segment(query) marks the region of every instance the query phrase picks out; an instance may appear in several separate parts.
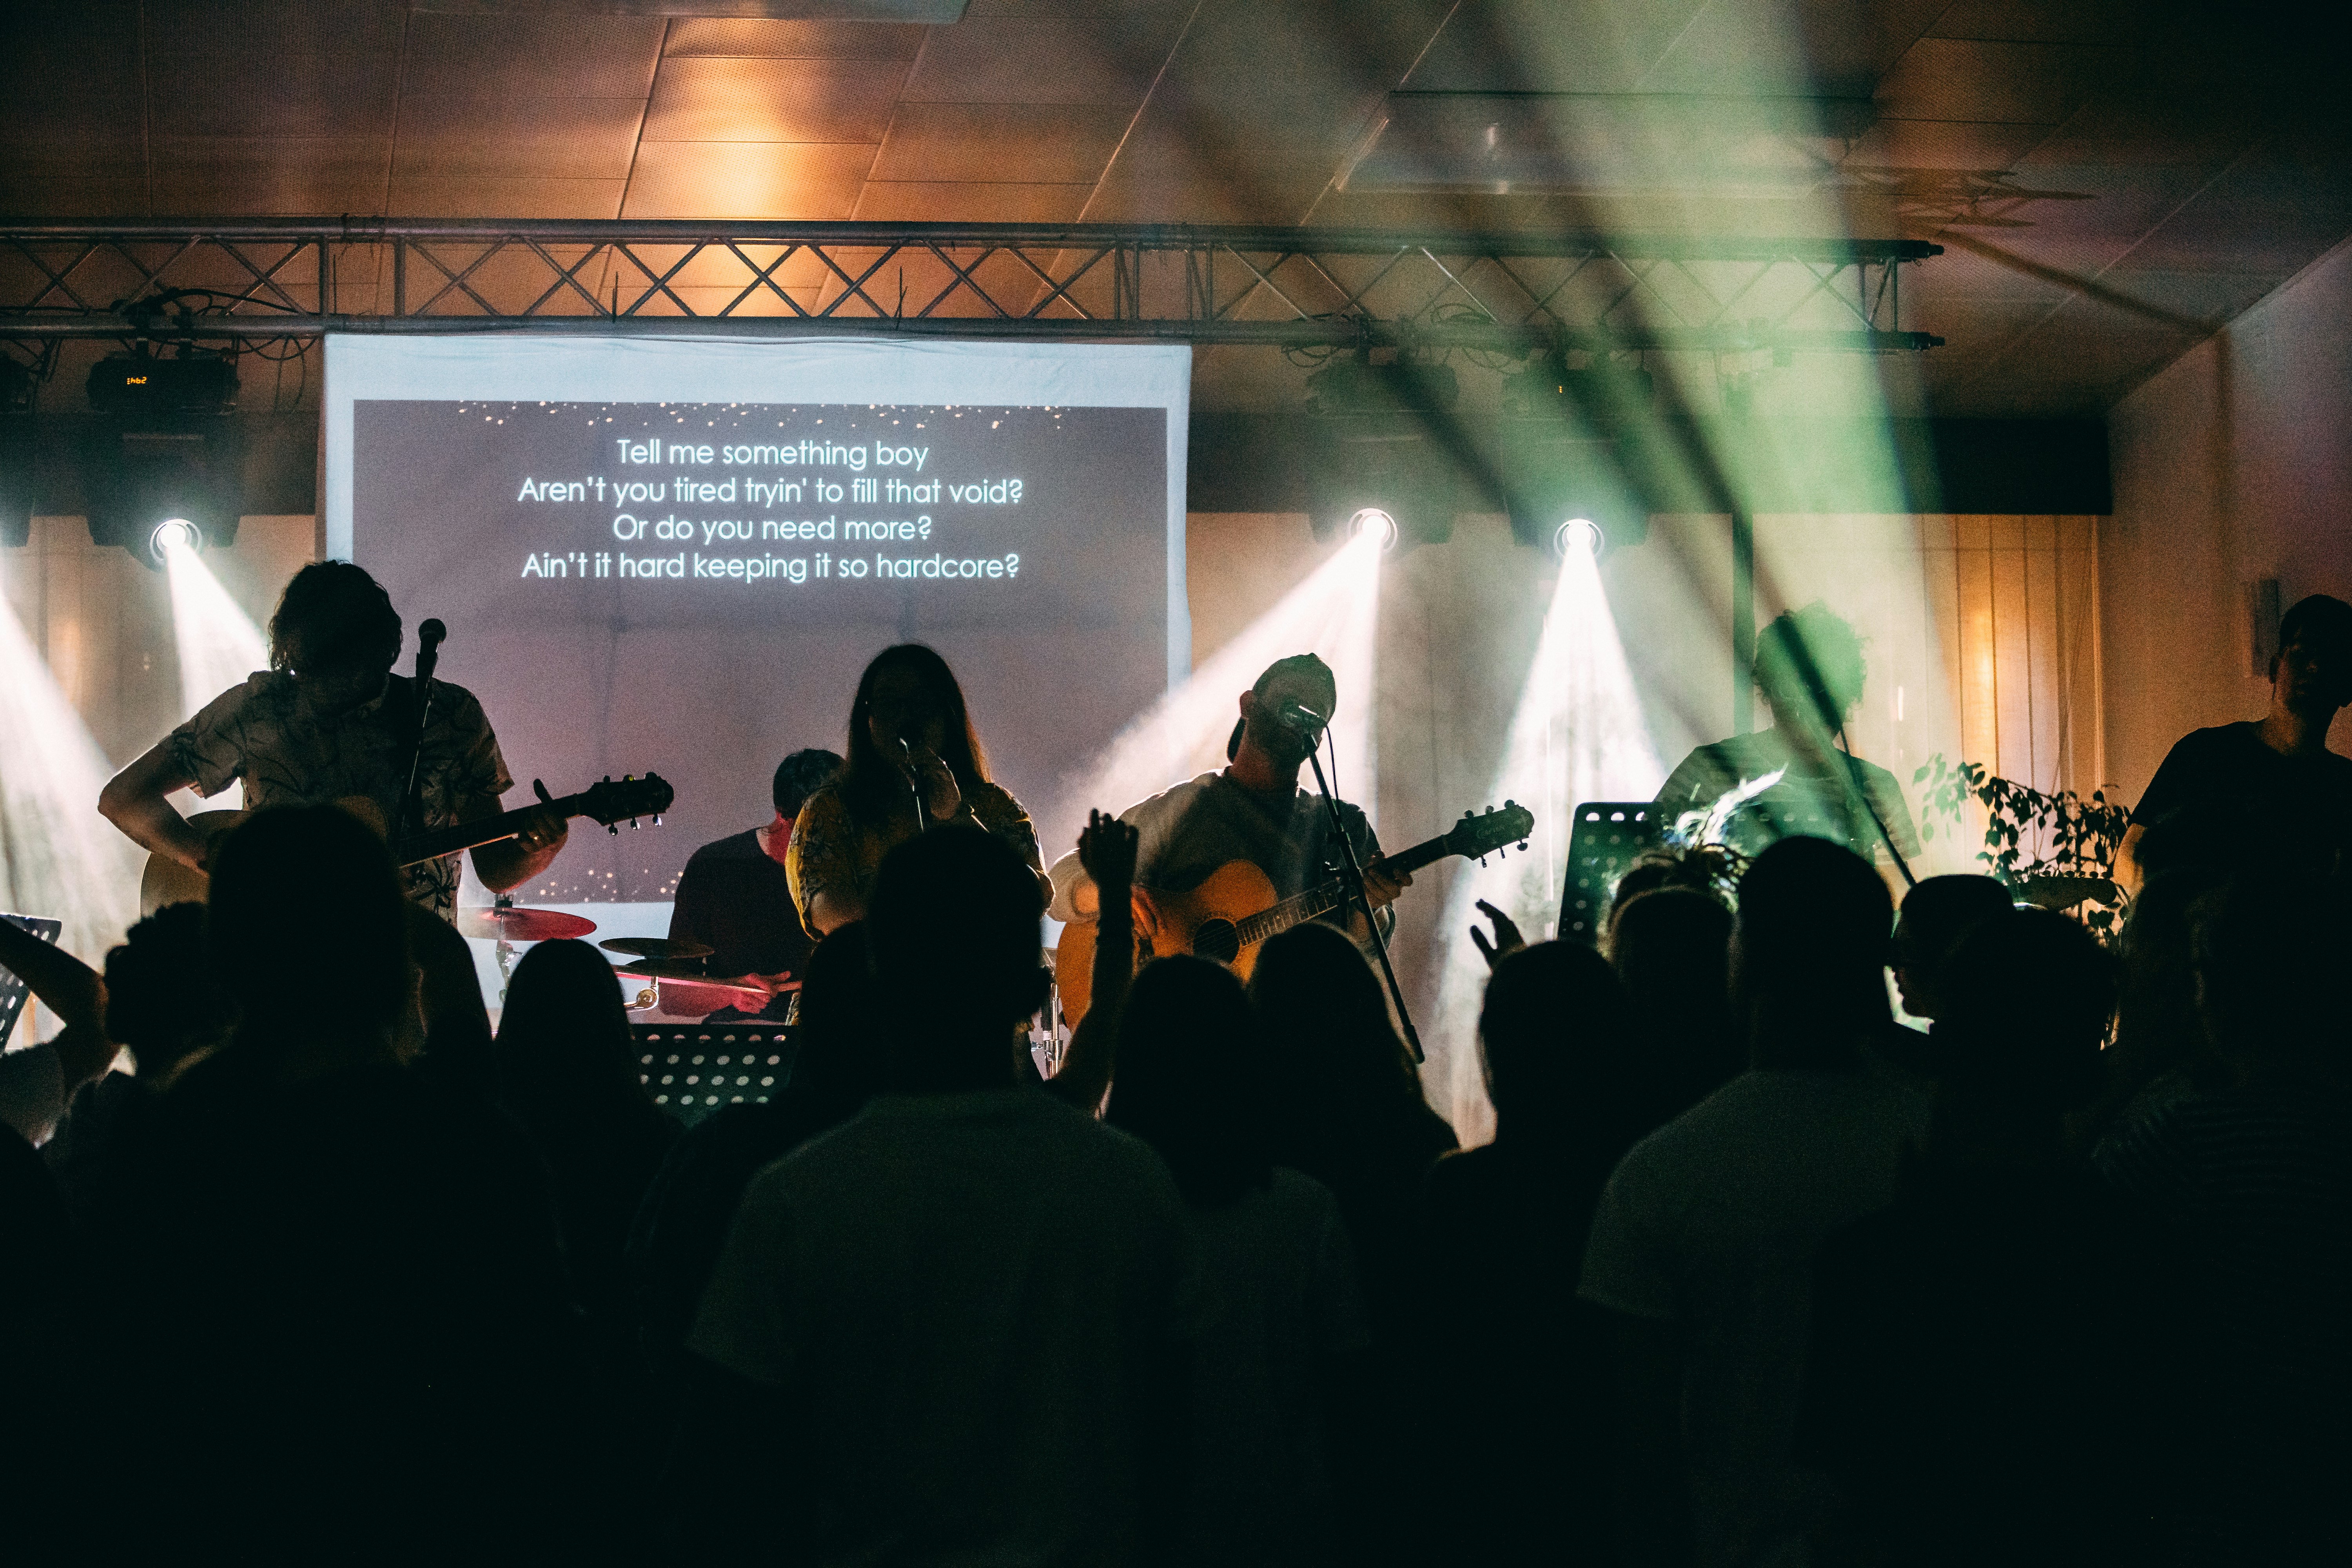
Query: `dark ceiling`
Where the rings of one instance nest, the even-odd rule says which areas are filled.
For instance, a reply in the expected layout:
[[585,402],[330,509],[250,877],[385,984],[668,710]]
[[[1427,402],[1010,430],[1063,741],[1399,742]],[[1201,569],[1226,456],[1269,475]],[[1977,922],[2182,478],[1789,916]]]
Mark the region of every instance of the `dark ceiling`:
[[[1902,325],[1944,335],[1909,391],[1920,412],[2022,416],[2096,413],[2352,233],[2352,137],[2314,31],[2276,10],[2071,0],[1384,0],[1286,5],[1262,0],[974,0],[953,26],[438,13],[395,1],[10,0],[0,75],[0,211],[24,217],[270,215],[1163,221],[1599,227],[1618,232],[1907,235],[1948,247],[1906,277]],[[1503,130],[1544,139],[1498,180],[1480,166]],[[1648,104],[1672,123],[1648,140],[1594,138]],[[1683,132],[1730,98],[1705,146]],[[1782,104],[1751,126],[1757,100]]]

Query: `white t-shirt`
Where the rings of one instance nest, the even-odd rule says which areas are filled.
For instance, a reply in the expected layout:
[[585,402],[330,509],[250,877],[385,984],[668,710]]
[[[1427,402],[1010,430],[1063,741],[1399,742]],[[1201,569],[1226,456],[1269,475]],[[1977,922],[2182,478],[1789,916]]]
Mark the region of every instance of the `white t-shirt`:
[[1578,1291],[1582,1299],[1632,1316],[1682,1324],[1689,1334],[1684,1381],[1684,1430],[1696,1559],[1703,1567],[1765,1563],[1811,1523],[1824,1502],[1820,1482],[1797,1469],[1791,1453],[1810,1323],[1813,1255],[1832,1230],[1894,1203],[1904,1146],[1925,1136],[1929,1109],[1924,1097],[1858,1073],[1773,1070],[1746,1072],[1631,1150],[1612,1176],[1596,1213]]
[[1148,1146],[1028,1088],[951,1095],[880,1097],[849,1122],[765,1169],[749,1188],[687,1344],[696,1352],[747,1379],[785,1392],[807,1426],[804,1510],[789,1522],[817,1563],[1118,1563],[1139,1554],[1135,1373],[1171,1341],[1189,1341],[1197,1331],[1199,1281],[1190,1220],[1165,1166]]
[[1309,1562],[1328,1542],[1323,1514],[1330,1502],[1320,1371],[1329,1357],[1368,1348],[1371,1338],[1348,1235],[1335,1198],[1321,1184],[1292,1169],[1276,1167],[1269,1185],[1223,1207],[1193,1211],[1201,1243],[1205,1314],[1192,1362],[1194,1436],[1187,1562],[1202,1565]]

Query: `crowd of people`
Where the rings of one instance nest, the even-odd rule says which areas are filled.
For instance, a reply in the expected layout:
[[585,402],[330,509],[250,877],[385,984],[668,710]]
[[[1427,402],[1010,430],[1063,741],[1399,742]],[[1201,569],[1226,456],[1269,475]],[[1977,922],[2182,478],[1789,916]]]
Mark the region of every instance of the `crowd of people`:
[[[497,1029],[375,831],[332,805],[261,809],[208,854],[209,898],[141,921],[98,973],[3,921],[0,957],[67,1026],[0,1076],[0,1310],[15,1391],[0,1453],[11,1541],[26,1561],[181,1557],[951,1564],[1540,1563],[1630,1564],[2289,1563],[2343,1559],[2352,1258],[2352,1092],[2338,994],[2352,903],[2326,854],[2150,826],[2131,847],[2141,884],[2116,947],[1984,878],[1929,878],[1896,902],[1869,860],[1826,838],[1785,837],[1747,862],[1660,854],[1620,885],[1601,947],[1528,940],[1488,909],[1477,1043],[1497,1131],[1470,1151],[1430,1109],[1381,981],[1346,927],[1314,921],[1267,940],[1249,974],[1190,955],[1134,963],[1139,826],[1097,814],[1076,847],[1083,878],[1042,875],[1034,841],[969,807],[983,780],[950,722],[929,741],[959,805],[869,844],[851,800],[825,841],[824,921],[802,967],[791,1064],[770,1096],[683,1128],[648,1098],[609,964],[581,942],[541,942],[518,966]],[[1076,886],[1098,913],[1092,1007],[1049,1077],[1026,1028],[1048,997],[1038,918]]]
[[[1844,847],[1791,837],[1755,859],[1729,911],[1690,874],[1622,900],[1607,952],[1499,931],[1479,1032],[1497,1136],[1465,1152],[1427,1107],[1371,968],[1339,929],[1309,923],[1274,939],[1250,979],[1196,957],[1155,960],[1098,1005],[1062,1080],[1038,1079],[1017,1026],[1044,1002],[1035,872],[999,838],[949,826],[889,851],[863,918],[826,935],[808,965],[796,1059],[782,1092],[682,1131],[647,1100],[608,966],[580,942],[541,943],[518,968],[499,1027],[402,1029],[418,992],[401,893],[381,840],[333,806],[258,813],[215,856],[210,906],[174,906],[136,926],[98,978],[9,927],[0,953],[69,1024],[58,1052],[84,1079],[43,1152],[6,1134],[11,1534],[98,1554],[208,1547],[263,1554],[856,1563],[2277,1563],[2324,1560],[2343,1545],[2347,1100],[2335,969],[2352,935],[2341,891],[2314,868],[2160,869],[2113,957],[2082,926],[1969,878],[1921,883],[1895,923],[1884,881]],[[1132,876],[1133,829],[1097,818],[1081,848],[1098,889]],[[2130,1037],[2186,954],[2196,1017]],[[1886,968],[1932,1030],[1891,1022]],[[300,897],[320,918],[298,930],[258,917]]]

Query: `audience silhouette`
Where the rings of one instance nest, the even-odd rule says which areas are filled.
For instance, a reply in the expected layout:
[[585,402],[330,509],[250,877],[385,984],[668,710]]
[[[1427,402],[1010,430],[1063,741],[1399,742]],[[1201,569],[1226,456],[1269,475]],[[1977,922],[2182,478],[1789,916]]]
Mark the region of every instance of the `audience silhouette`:
[[183,1073],[105,1179],[91,1223],[94,1340],[107,1346],[113,1407],[139,1411],[139,1442],[120,1452],[121,1483],[96,1527],[119,1547],[286,1555],[365,1530],[370,1552],[436,1552],[458,1538],[483,1551],[537,1553],[601,1538],[579,1406],[584,1373],[545,1177],[520,1131],[488,1106],[402,1067],[392,1039],[412,995],[404,904],[388,852],[371,830],[337,808],[264,809],[233,832],[215,854],[207,927],[212,964],[242,1015],[228,1044]]
[[[1449,1438],[1432,1458],[1447,1496],[1484,1500],[1438,1521],[1440,1542],[1463,1561],[1608,1560],[1614,1549],[1605,1413],[1611,1401],[1605,1321],[1598,1310],[1575,1300],[1577,1278],[1594,1207],[1612,1170],[1635,1142],[1681,1108],[1668,1063],[1635,1030],[1618,976],[1592,948],[1549,941],[1506,954],[1495,964],[1479,1020],[1482,1068],[1497,1122],[1492,1143],[1441,1158],[1426,1180],[1428,1312],[1422,1328],[1444,1348],[1440,1382],[1429,1394],[1451,1413]],[[1634,901],[1696,898],[1697,894],[1657,891]]]
[[1153,1151],[1014,1077],[1021,1024],[1045,1002],[1048,979],[1038,963],[1039,884],[1019,853],[979,829],[948,825],[897,846],[882,859],[866,918],[892,1088],[833,1132],[765,1169],[747,1189],[687,1344],[713,1372],[682,1430],[672,1473],[698,1478],[680,1527],[702,1533],[697,1552],[826,1561],[1138,1562],[1173,1557],[1185,1491],[1187,1347],[1201,1325],[1200,1281],[1190,1221],[1176,1185]]
[[1134,980],[1120,1033],[1118,1074],[1105,1120],[1147,1142],[1163,1158],[1191,1212],[1202,1262],[1204,1296],[1189,1380],[1193,1426],[1184,1561],[1206,1564],[1309,1563],[1344,1559],[1331,1458],[1353,1455],[1352,1435],[1338,1421],[1362,1374],[1357,1362],[1370,1342],[1346,1227],[1329,1190],[1300,1172],[1274,1164],[1264,1101],[1235,1085],[1236,1066],[1257,1058],[1257,1028],[1242,984],[1225,967],[1182,955],[1151,962]]
[[[258,811],[219,846],[208,900],[140,921],[99,971],[3,922],[0,953],[65,1030],[0,1059],[0,1329],[19,1350],[0,1479],[26,1555],[139,1556],[1276,1565],[1446,1562],[1661,1564],[2275,1563],[2343,1560],[2352,1353],[2338,1322],[2352,1290],[2352,1063],[2339,1014],[2352,912],[2336,864],[2167,821],[2136,841],[2142,883],[2110,952],[2082,925],[1982,877],[1929,878],[1895,909],[1869,864],[1830,841],[1786,837],[1754,858],[1656,858],[1615,889],[1604,949],[1525,940],[1496,910],[1476,1043],[1496,1131],[1466,1152],[1428,1104],[1381,984],[1343,931],[1308,922],[1265,942],[1247,983],[1205,959],[1133,960],[1114,917],[1084,1029],[1041,1081],[1027,1029],[1045,1001],[1038,880],[1017,847],[946,824],[887,850],[866,910],[812,952],[771,1095],[684,1129],[648,1096],[609,963],[581,942],[540,943],[516,969],[494,1041],[462,938],[405,903],[381,839],[335,807]],[[1097,814],[1080,854],[1101,887],[1128,887],[1134,835]],[[1926,1033],[1893,1022],[1890,984]]]

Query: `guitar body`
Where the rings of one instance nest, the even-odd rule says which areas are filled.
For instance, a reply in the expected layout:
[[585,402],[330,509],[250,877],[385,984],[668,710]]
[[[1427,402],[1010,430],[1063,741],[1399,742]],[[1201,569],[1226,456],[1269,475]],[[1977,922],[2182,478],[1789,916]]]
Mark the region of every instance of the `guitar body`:
[[[142,917],[177,902],[205,902],[208,897],[209,877],[157,853],[148,856],[140,888],[140,910]],[[212,846],[249,815],[244,811],[213,810],[188,816],[187,825]]]
[[[1224,963],[1246,981],[1264,942],[1239,942],[1236,923],[1273,907],[1279,898],[1266,873],[1252,863],[1238,860],[1227,863],[1187,894],[1138,892],[1138,960],[1186,952]],[[1063,1018],[1074,1027],[1090,1005],[1093,960],[1097,945],[1097,923],[1087,920],[1066,924],[1055,948],[1055,970]]]
[[[150,853],[141,879],[140,907],[142,917],[174,902],[205,902],[208,898],[209,879],[205,873],[189,868],[163,856]],[[252,814],[243,810],[215,810],[197,813],[185,818],[188,826],[206,841],[208,847],[217,845],[220,839]],[[356,816],[380,834],[384,832],[381,810],[370,797],[354,795],[339,799],[332,803]]]
[[[1223,963],[1246,981],[1264,942],[1289,927],[1340,910],[1349,902],[1337,878],[1282,900],[1264,870],[1251,862],[1237,860],[1226,863],[1189,892],[1175,894],[1135,889],[1137,958],[1187,953]],[[1522,850],[1534,821],[1528,810],[1507,800],[1504,807],[1475,817],[1467,811],[1454,829],[1406,850],[1381,858],[1375,866],[1393,878],[1402,878],[1445,857],[1482,858],[1517,840]],[[1075,1027],[1089,1007],[1097,935],[1095,921],[1084,921],[1066,924],[1055,947],[1055,980],[1064,1020]]]

